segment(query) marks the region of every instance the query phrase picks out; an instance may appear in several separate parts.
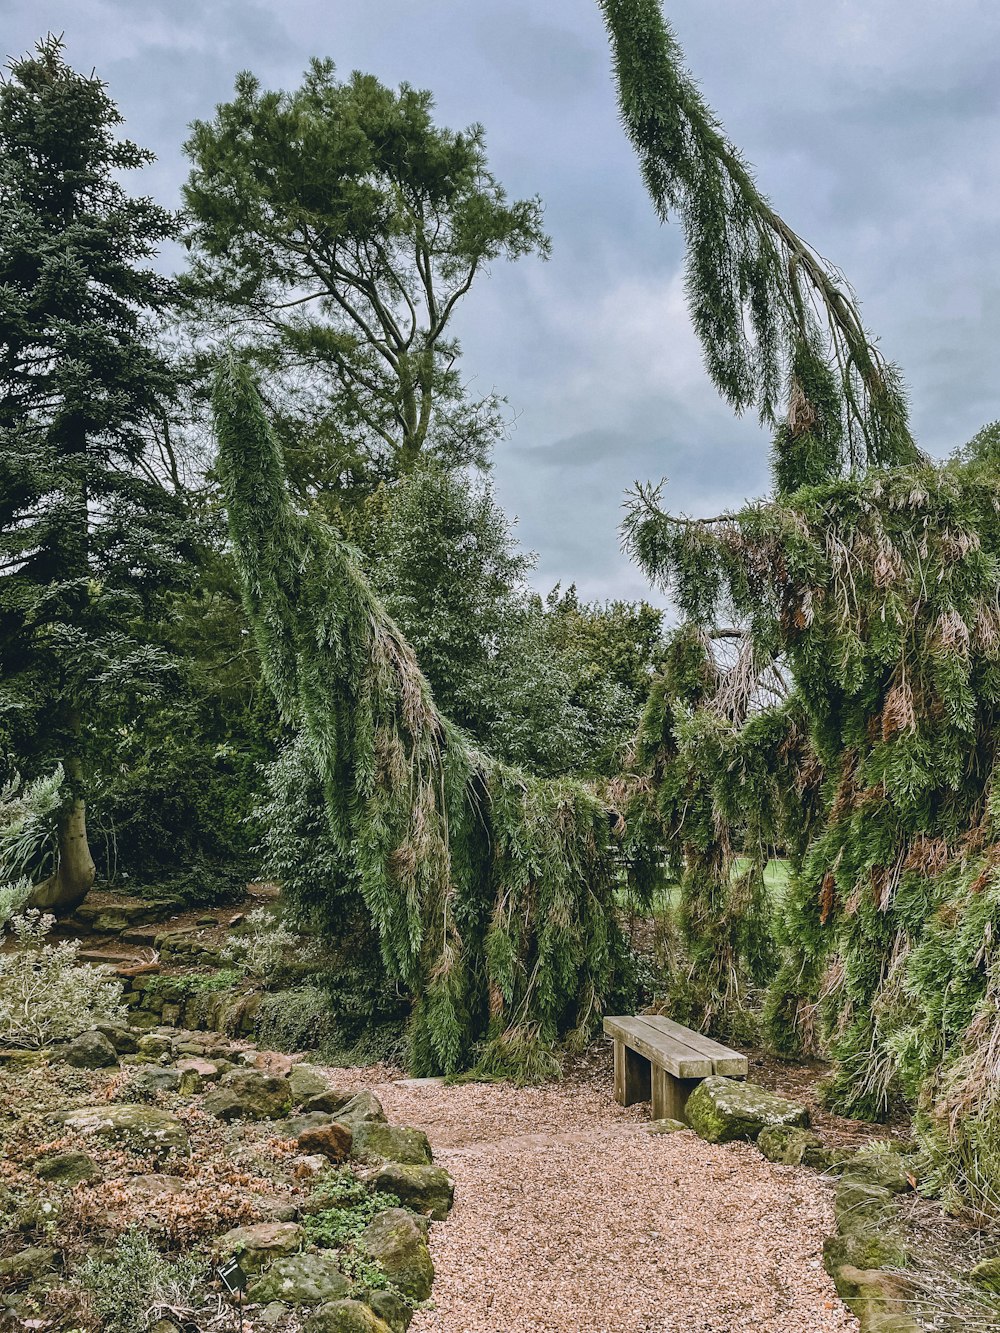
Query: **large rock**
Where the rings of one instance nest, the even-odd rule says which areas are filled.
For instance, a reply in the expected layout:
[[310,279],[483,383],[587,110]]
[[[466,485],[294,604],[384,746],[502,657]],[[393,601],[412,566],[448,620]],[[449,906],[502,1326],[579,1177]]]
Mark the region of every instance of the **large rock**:
[[765,1127],[783,1125],[806,1127],[810,1121],[807,1108],[756,1085],[721,1076],[713,1076],[703,1080],[689,1096],[686,1106],[686,1115],[690,1126],[702,1138],[715,1143],[746,1139],[754,1140]]
[[356,1245],[371,1258],[379,1262],[392,1285],[414,1302],[424,1301],[430,1296],[434,1275],[434,1268],[424,1231],[410,1212],[401,1208],[388,1210],[377,1215],[362,1233]]
[[370,1122],[386,1123],[386,1118],[381,1102],[373,1092],[364,1089],[350,1098],[336,1113],[336,1119],[354,1129],[361,1123]]
[[379,1318],[369,1306],[354,1300],[338,1300],[321,1305],[310,1315],[305,1324],[306,1333],[392,1333],[389,1325]]
[[321,1154],[334,1163],[342,1163],[352,1154],[352,1131],[350,1127],[337,1121],[329,1124],[306,1129],[298,1136],[297,1145],[301,1152],[308,1154]]
[[236,1258],[247,1272],[257,1272],[272,1261],[292,1255],[301,1249],[305,1235],[298,1224],[289,1222],[264,1222],[234,1229],[217,1238],[214,1247],[218,1255],[228,1258]]
[[403,1203],[420,1213],[424,1213],[436,1220],[444,1220],[453,1205],[454,1183],[447,1171],[440,1167],[389,1162],[382,1166],[375,1176],[373,1182],[377,1190],[393,1194]]
[[153,1065],[144,1065],[133,1068],[119,1090],[117,1096],[122,1101],[143,1101],[152,1099],[159,1093],[168,1093],[177,1092],[181,1086],[181,1076],[178,1071],[172,1068]]
[[248,1289],[247,1300],[262,1304],[277,1301],[292,1305],[314,1305],[348,1296],[351,1285],[339,1267],[339,1255],[329,1250],[276,1259]]
[[46,1153],[34,1163],[34,1171],[42,1180],[71,1187],[81,1183],[87,1183],[99,1179],[101,1174],[94,1160],[88,1154],[78,1151]]
[[147,1106],[110,1103],[99,1107],[88,1107],[57,1113],[52,1119],[85,1138],[93,1135],[142,1150],[161,1153],[171,1150],[186,1152],[188,1148],[188,1137],[184,1127],[176,1116],[167,1111]]
[[[329,1079],[323,1069],[302,1061],[293,1065],[289,1075],[289,1079],[294,1105],[300,1105],[310,1098],[330,1091]],[[351,1094],[344,1094],[344,1102],[348,1101]]]
[[857,1151],[843,1169],[843,1177],[887,1189],[894,1193],[903,1193],[913,1188],[915,1178],[910,1174],[915,1164],[910,1154],[899,1151],[884,1141],[871,1144]]
[[884,1232],[892,1226],[897,1216],[892,1193],[889,1189],[844,1177],[838,1183],[834,1200],[834,1207],[838,1231],[842,1234],[867,1234],[873,1232]]
[[356,1158],[370,1157],[407,1164],[428,1165],[432,1162],[431,1148],[425,1133],[417,1129],[394,1126],[375,1121],[362,1121],[354,1126],[351,1155]]
[[201,1092],[207,1084],[216,1080],[220,1074],[219,1065],[214,1061],[197,1056],[187,1056],[177,1061],[175,1066],[179,1079],[179,1089],[183,1095],[192,1095]]
[[757,1136],[757,1145],[764,1157],[774,1163],[788,1165],[802,1165],[810,1151],[822,1148],[822,1142],[817,1135],[808,1130],[786,1125],[766,1126]]
[[365,1292],[365,1300],[377,1316],[387,1324],[392,1333],[406,1333],[415,1313],[412,1304],[396,1290],[390,1286],[382,1289]]
[[58,1266],[58,1253],[54,1248],[46,1246],[38,1246],[23,1250],[5,1259],[0,1260],[0,1286],[13,1288],[27,1285],[56,1270]]
[[97,1025],[96,1029],[109,1040],[118,1054],[135,1054],[138,1049],[138,1042],[134,1033],[127,1028],[116,1025],[102,1023]]
[[904,1275],[878,1270],[860,1270],[848,1265],[840,1268],[833,1274],[835,1286],[843,1301],[859,1319],[863,1333],[924,1333],[926,1325],[908,1312],[913,1306],[913,1288]]
[[249,1120],[280,1119],[288,1114],[292,1104],[292,1096],[288,1079],[251,1070],[233,1070],[223,1076],[219,1089],[205,1096],[204,1109],[222,1120],[245,1119]]
[[63,1056],[67,1064],[77,1068],[90,1069],[106,1068],[118,1064],[118,1052],[105,1033],[95,1030],[80,1034],[63,1049]]

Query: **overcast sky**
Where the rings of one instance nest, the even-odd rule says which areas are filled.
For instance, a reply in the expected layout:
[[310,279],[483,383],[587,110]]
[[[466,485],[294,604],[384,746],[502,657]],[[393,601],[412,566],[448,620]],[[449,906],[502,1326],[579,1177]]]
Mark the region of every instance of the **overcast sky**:
[[[47,29],[64,32],[71,64],[98,68],[127,119],[129,135],[159,155],[141,188],[174,205],[187,169],[180,148],[187,124],[229,97],[237,70],[251,68],[267,87],[293,87],[310,56],[330,56],[344,75],[358,67],[393,85],[403,80],[433,90],[442,124],[484,123],[492,168],[513,194],[543,197],[553,259],[498,266],[467,298],[459,326],[468,372],[480,390],[495,387],[509,398],[517,423],[496,458],[497,489],[525,544],[539,554],[536,585],[574,582],[589,597],[649,595],[644,579],[619,553],[617,531],[624,491],[634,480],[668,478],[667,500],[676,511],[713,513],[767,488],[767,442],[753,420],[737,420],[715,394],[689,328],[679,277],[681,253],[677,229],[658,225],[617,119],[607,41],[595,0],[195,0],[0,0],[5,51],[18,55]],[[916,435],[927,450],[945,454],[1000,414],[997,362],[1000,345],[1000,5],[994,0],[812,0],[666,0],[666,10],[704,92],[785,219],[847,274],[887,355],[901,363],[910,389]]]

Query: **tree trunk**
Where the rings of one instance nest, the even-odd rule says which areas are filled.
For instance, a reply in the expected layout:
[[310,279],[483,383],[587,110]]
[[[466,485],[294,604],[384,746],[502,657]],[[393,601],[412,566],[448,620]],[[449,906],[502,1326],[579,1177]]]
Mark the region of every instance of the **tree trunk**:
[[53,875],[35,887],[29,900],[29,905],[59,915],[67,915],[82,903],[94,883],[96,871],[89,847],[86,826],[86,806],[83,797],[76,797],[60,816],[58,827],[58,866]]

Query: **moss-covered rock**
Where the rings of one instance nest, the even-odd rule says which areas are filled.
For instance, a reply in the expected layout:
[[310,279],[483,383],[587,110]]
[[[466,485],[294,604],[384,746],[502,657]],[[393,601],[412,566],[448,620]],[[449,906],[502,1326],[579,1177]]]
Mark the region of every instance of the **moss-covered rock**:
[[375,1157],[406,1164],[429,1165],[432,1161],[432,1154],[428,1138],[424,1132],[417,1129],[390,1125],[375,1121],[362,1121],[354,1127],[351,1155],[356,1158]]
[[851,1234],[836,1235],[825,1239],[823,1247],[824,1265],[832,1277],[837,1269],[846,1265],[859,1269],[901,1268],[906,1266],[908,1255],[902,1235],[891,1229]]
[[428,1215],[435,1220],[444,1220],[453,1205],[454,1183],[447,1171],[440,1167],[389,1162],[383,1165],[374,1177],[374,1185],[377,1190],[393,1194],[403,1203],[417,1211]]
[[134,1146],[153,1152],[179,1151],[186,1152],[188,1148],[188,1137],[184,1127],[176,1116],[167,1111],[147,1106],[110,1103],[99,1107],[87,1107],[56,1113],[52,1118],[69,1130],[85,1137],[93,1135],[130,1146]]
[[925,1333],[925,1326],[907,1312],[912,1303],[912,1292],[910,1284],[904,1276],[879,1269],[860,1270],[848,1264],[837,1269],[833,1275],[835,1285],[842,1300],[860,1320],[862,1333]]
[[62,1056],[66,1063],[76,1068],[96,1069],[109,1067],[118,1064],[118,1053],[109,1038],[99,1031],[95,1030],[80,1034],[62,1049]]
[[[324,1070],[308,1063],[302,1062],[293,1065],[289,1075],[289,1079],[294,1105],[299,1106],[310,1098],[328,1093],[332,1090],[328,1076]],[[351,1099],[351,1093],[343,1092],[337,1109]]]
[[417,1302],[425,1300],[430,1296],[434,1275],[434,1268],[424,1231],[411,1213],[401,1208],[394,1208],[378,1214],[359,1237],[357,1244],[370,1258],[378,1261],[392,1285],[413,1301]]
[[148,1064],[132,1068],[116,1094],[118,1100],[130,1102],[139,1102],[152,1099],[159,1093],[171,1093],[179,1091],[181,1087],[181,1076],[177,1069]]
[[223,1076],[219,1089],[206,1095],[203,1105],[206,1111],[223,1120],[245,1119],[250,1120],[279,1119],[287,1115],[293,1105],[289,1079],[252,1070],[233,1070]]
[[354,1300],[337,1300],[320,1306],[310,1315],[305,1324],[306,1333],[392,1333],[389,1325],[379,1318],[368,1305]]
[[665,1117],[650,1121],[646,1126],[647,1132],[653,1135],[670,1134],[686,1130],[690,1127],[680,1120]]
[[974,1266],[970,1272],[970,1278],[977,1286],[991,1293],[1000,1294],[1000,1256],[981,1261]]
[[761,1130],[757,1138],[757,1145],[764,1157],[768,1160],[778,1164],[791,1165],[799,1165],[803,1163],[808,1150],[822,1147],[822,1141],[809,1130],[786,1125],[768,1126]]
[[354,1129],[361,1123],[370,1122],[386,1123],[386,1117],[381,1102],[373,1092],[364,1090],[354,1095],[336,1113],[336,1119]]
[[58,1250],[48,1246],[35,1246],[23,1250],[7,1258],[0,1260],[0,1287],[16,1288],[25,1286],[42,1278],[57,1269],[59,1264]]
[[249,1301],[262,1304],[278,1301],[291,1305],[315,1305],[339,1299],[348,1295],[351,1285],[340,1269],[337,1255],[328,1250],[315,1253],[299,1254],[275,1260],[249,1287],[247,1297]]
[[844,1168],[843,1175],[857,1181],[887,1189],[894,1193],[903,1193],[913,1188],[913,1170],[915,1163],[912,1157],[900,1153],[878,1142],[856,1152]]
[[365,1300],[377,1316],[388,1326],[392,1333],[405,1333],[413,1319],[414,1310],[412,1305],[392,1287],[366,1293]]
[[70,1187],[81,1183],[94,1181],[100,1178],[100,1172],[94,1160],[87,1154],[80,1151],[46,1153],[34,1163],[34,1170],[41,1180]]
[[217,1238],[213,1247],[220,1257],[237,1259],[247,1272],[257,1272],[271,1262],[298,1253],[304,1242],[304,1233],[298,1224],[291,1222],[264,1222],[234,1229]]
[[689,1096],[685,1110],[690,1127],[707,1141],[718,1143],[742,1139],[756,1139],[762,1129],[771,1126],[807,1127],[810,1121],[807,1108],[756,1085],[721,1076],[713,1076],[703,1080]]
[[834,1207],[838,1230],[842,1235],[857,1234],[867,1234],[873,1231],[890,1229],[893,1225],[897,1215],[891,1191],[883,1187],[844,1177],[839,1182],[835,1194]]

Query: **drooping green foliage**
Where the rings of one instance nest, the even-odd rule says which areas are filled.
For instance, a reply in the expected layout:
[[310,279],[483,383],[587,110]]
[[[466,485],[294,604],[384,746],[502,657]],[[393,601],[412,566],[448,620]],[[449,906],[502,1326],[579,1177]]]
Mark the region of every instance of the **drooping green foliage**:
[[355,883],[376,928],[385,969],[416,996],[410,1032],[411,1063],[418,1071],[454,1071],[466,1065],[477,1046],[484,1067],[536,1073],[556,1038],[588,1033],[623,969],[624,950],[612,908],[614,812],[578,782],[535,780],[479,752],[437,709],[410,647],[362,576],[354,552],[330,525],[292,505],[281,457],[246,367],[230,361],[220,369],[215,395],[218,465],[228,507],[233,547],[264,672],[286,720],[300,730],[309,761],[324,796],[332,855]]
[[713,382],[738,412],[756,405],[762,421],[778,426],[776,481],[785,490],[835,475],[843,466],[890,465],[914,461],[917,452],[908,428],[906,405],[897,368],[884,360],[864,328],[857,306],[841,275],[789,227],[760,192],[740,152],[728,141],[684,63],[683,53],[661,10],[661,0],[598,0],[611,36],[623,124],[638,154],[645,184],[662,221],[676,214],[687,240],[686,285],[692,316]]
[[675,634],[641,728],[629,813],[631,839],[673,846],[683,939],[699,988],[675,987],[694,1015],[729,1025],[745,1004],[747,986],[768,975],[763,863],[779,847],[792,863],[791,885],[770,915],[780,964],[770,980],[764,1014],[773,1045],[784,1054],[821,1051],[835,1060],[829,1098],[846,1113],[880,1117],[903,1103],[911,1108],[942,1188],[987,1214],[1000,1215],[1000,967],[996,772],[1000,726],[1000,431],[991,425],[943,466],[922,459],[909,436],[898,375],[877,353],[840,278],[771,210],[692,82],[657,0],[600,0],[614,43],[623,117],[659,213],[678,213],[688,240],[688,296],[712,377],[737,410],[753,404],[774,426],[775,498],[711,520],[676,518],[662,511],[657,488],[637,488],[623,529],[626,548],[678,605],[686,624]]
[[[996,1151],[999,952],[996,948],[1000,847],[995,789],[1000,721],[1000,472],[982,441],[944,465],[870,471],[857,479],[832,482],[699,526],[700,579],[681,558],[688,522],[671,519],[646,503],[633,510],[627,533],[634,553],[702,624],[734,616],[750,627],[749,641],[768,663],[778,659],[794,682],[794,693],[780,704],[725,719],[720,704],[728,676],[721,674],[705,697],[686,698],[684,713],[659,717],[665,742],[702,761],[692,772],[673,762],[662,774],[657,799],[690,838],[718,858],[726,851],[718,836],[737,812],[766,835],[748,851],[782,844],[793,859],[794,875],[777,924],[784,963],[771,986],[767,1009],[774,1041],[784,1052],[827,1050],[836,1060],[831,1097],[845,1112],[880,1117],[902,1101],[914,1106],[947,1176],[984,1209],[1000,1202]],[[715,752],[692,744],[692,735],[714,737]],[[682,799],[690,804],[680,819],[670,802]]]

